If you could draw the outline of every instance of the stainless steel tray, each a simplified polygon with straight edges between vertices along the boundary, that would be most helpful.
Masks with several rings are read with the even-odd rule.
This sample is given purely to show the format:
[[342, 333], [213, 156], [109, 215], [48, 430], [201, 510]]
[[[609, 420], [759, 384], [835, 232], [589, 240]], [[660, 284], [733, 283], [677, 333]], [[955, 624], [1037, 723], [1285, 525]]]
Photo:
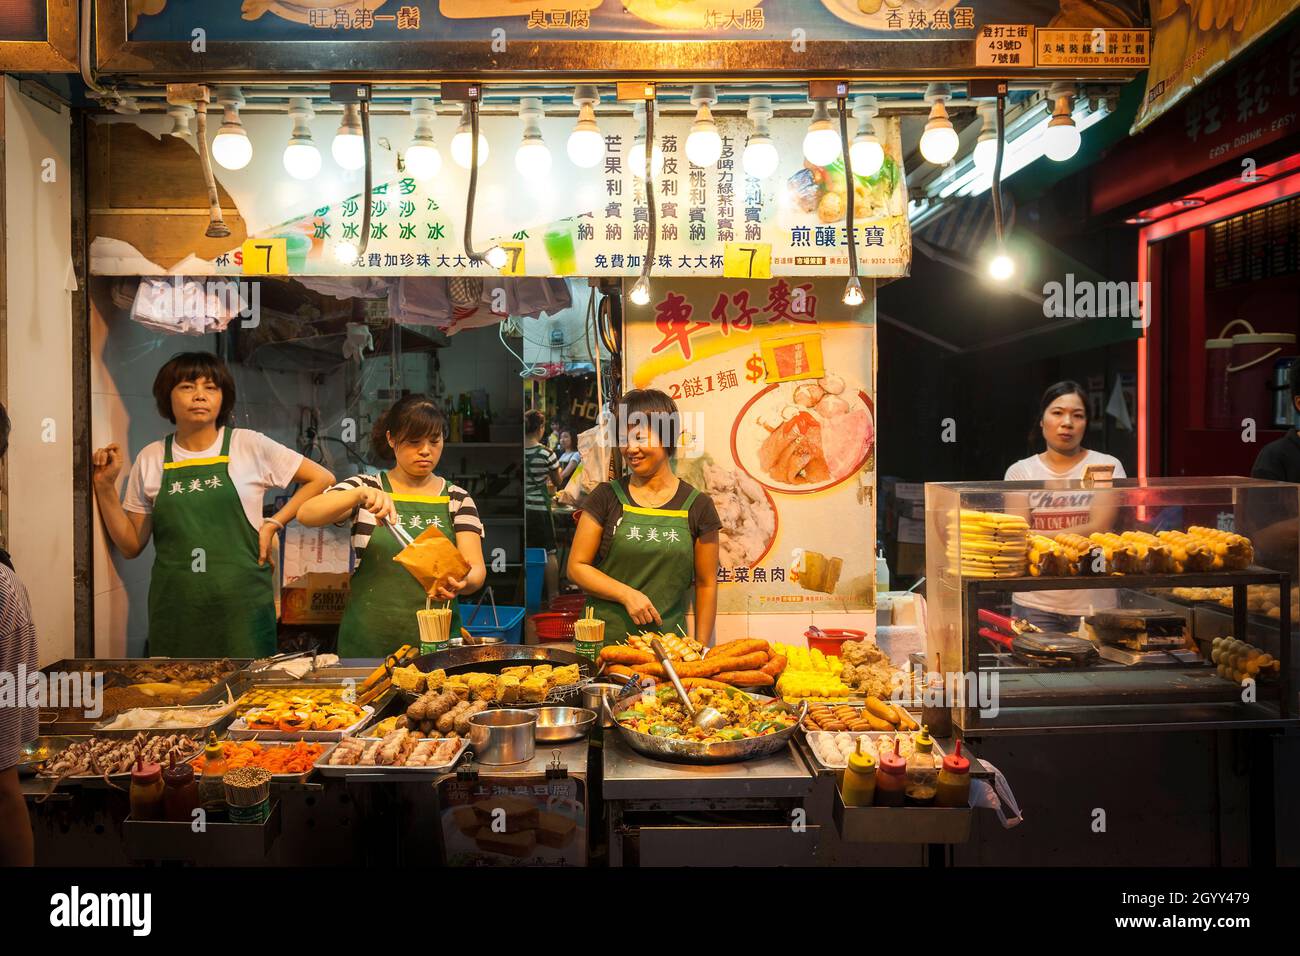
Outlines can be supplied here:
[[[271, 783], [289, 784], [305, 782], [315, 770], [315, 760], [313, 765], [306, 770], [299, 773], [284, 774], [272, 773]], [[267, 749], [287, 748], [295, 745], [298, 741], [275, 741], [250, 738], [243, 741], [228, 741], [232, 742], [255, 742]], [[317, 758], [324, 755], [333, 745], [327, 742], [311, 741], [303, 741], [309, 744], [313, 743], [320, 744], [326, 749]], [[203, 754], [201, 752], [189, 760], [195, 760]]]
[[[105, 775], [101, 774], [85, 774], [60, 777], [40, 771], [35, 775], [38, 780], [53, 783], [58, 780], [60, 786], [66, 784], [92, 784], [106, 780], [119, 783], [129, 781], [132, 772], [127, 771]], [[72, 743], [83, 742], [94, 736], [109, 737], [114, 735], [99, 734], [95, 735], [86, 734], [84, 735], [65, 735]], [[189, 763], [203, 752], [201, 746], [194, 753], [181, 759], [179, 763]], [[189, 731], [162, 732], [169, 736], [174, 733], [199, 739]]]
[[736, 741], [726, 741], [710, 743], [665, 738], [642, 733], [628, 728], [618, 721], [618, 715], [636, 703], [637, 695], [633, 695], [620, 703], [614, 711], [615, 725], [625, 741], [635, 750], [652, 758], [674, 762], [702, 764], [717, 764], [748, 760], [771, 755], [783, 749], [797, 733], [807, 705], [796, 708], [776, 698], [735, 690], [763, 704], [774, 702], [779, 704], [780, 708], [797, 715], [798, 719], [792, 726], [768, 735]]
[[[442, 775], [451, 770], [463, 757], [469, 746], [469, 738], [461, 738], [460, 744], [451, 761], [442, 765], [418, 767], [367, 765], [329, 765], [327, 762], [339, 744], [333, 744], [317, 759], [314, 769], [323, 776], [332, 778], [347, 777], [373, 777], [378, 775], [415, 778]], [[359, 739], [369, 743], [383, 738], [363, 737]]]
[[[98, 723], [92, 727], [88, 736], [111, 737], [131, 737], [142, 731], [148, 733], [181, 733], [201, 739], [206, 738], [210, 732], [216, 732], [219, 736], [236, 717], [233, 707], [231, 711], [205, 724], [195, 726], [175, 727], [145, 727], [110, 729], [102, 726]], [[134, 710], [143, 709], [177, 711], [194, 711], [206, 709], [213, 705], [182, 705], [171, 707], [145, 708], [134, 708], [121, 712], [118, 716], [130, 713]]]
[[374, 716], [376, 711], [372, 705], [366, 705], [362, 709], [366, 714], [351, 726], [337, 730], [277, 731], [248, 728], [244, 715], [238, 718], [227, 728], [227, 736], [232, 740], [246, 740], [255, 739], [259, 741], [294, 742], [300, 740], [311, 742], [337, 742], [346, 736], [354, 735], [356, 731], [365, 726]]

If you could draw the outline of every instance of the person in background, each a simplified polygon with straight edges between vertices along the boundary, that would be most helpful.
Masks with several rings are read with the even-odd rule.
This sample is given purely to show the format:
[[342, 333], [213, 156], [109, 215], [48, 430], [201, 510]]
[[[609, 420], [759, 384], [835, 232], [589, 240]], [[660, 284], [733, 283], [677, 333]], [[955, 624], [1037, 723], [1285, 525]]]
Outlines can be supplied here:
[[707, 646], [712, 642], [716, 615], [720, 517], [711, 497], [676, 477], [671, 466], [681, 429], [678, 407], [666, 393], [651, 388], [628, 391], [618, 403], [619, 443], [629, 476], [600, 484], [586, 499], [568, 562], [568, 577], [587, 593], [587, 605], [605, 624], [605, 645], [623, 643], [628, 635], [644, 629], [676, 634], [684, 625], [690, 594], [694, 597], [695, 639]]
[[[1300, 483], [1300, 432], [1291, 427], [1283, 437], [1271, 442], [1260, 449], [1251, 472], [1251, 477], [1269, 480]], [[1300, 359], [1290, 365], [1288, 372], [1288, 382], [1294, 408], [1300, 412]]]
[[524, 452], [525, 470], [525, 547], [546, 548], [545, 593], [548, 600], [558, 594], [558, 578], [557, 541], [551, 509], [552, 485], [556, 491], [563, 486], [558, 459], [554, 452], [542, 442], [546, 422], [542, 413], [534, 409], [528, 411], [524, 416], [525, 438]]
[[[350, 595], [339, 630], [338, 653], [343, 657], [385, 657], [404, 644], [419, 645], [420, 635], [416, 612], [425, 608], [427, 598], [452, 603], [451, 636], [460, 636], [461, 621], [457, 599], [460, 594], [476, 591], [483, 585], [487, 573], [482, 546], [484, 528], [474, 502], [465, 489], [434, 473], [443, 453], [447, 422], [437, 404], [424, 395], [407, 395], [392, 406], [376, 423], [370, 439], [374, 458], [394, 465], [379, 475], [362, 474], [340, 481], [319, 497], [305, 503], [298, 516], [303, 525], [314, 527], [351, 520], [351, 542], [358, 563], [351, 580]], [[404, 566], [393, 559], [403, 547], [387, 521], [400, 522], [413, 539], [430, 527], [437, 527], [455, 546], [470, 567], [464, 579], [453, 579], [430, 595]]]
[[[22, 706], [26, 699], [25, 683], [18, 683], [20, 668], [30, 675], [38, 670], [37, 641], [27, 591], [14, 571], [8, 554], [0, 548], [0, 674], [8, 675], [18, 689], [20, 699], [12, 706], [0, 706], [0, 866], [34, 866], [34, 838], [26, 801], [20, 787], [17, 765], [21, 760], [21, 746], [39, 736], [37, 709]], [[7, 451], [11, 422], [4, 407], [0, 404], [0, 459]]]
[[561, 452], [559, 456], [560, 479], [556, 486], [560, 489], [566, 487], [582, 461], [581, 455], [577, 448], [576, 438], [572, 430], [566, 429], [560, 432], [560, 446]]
[[[1083, 448], [1082, 442], [1088, 426], [1087, 397], [1081, 386], [1074, 381], [1061, 381], [1049, 387], [1043, 394], [1035, 430], [1042, 434], [1045, 451], [1013, 463], [1005, 472], [1005, 481], [1069, 481], [1082, 479], [1088, 466], [1112, 466], [1114, 479], [1127, 477], [1121, 463], [1112, 456]], [[1049, 488], [1028, 493], [1027, 508], [1007, 507], [1027, 513], [1031, 532], [1052, 536], [1061, 531], [1086, 536], [1094, 532], [1113, 530], [1117, 508], [1095, 502], [1095, 492], [1061, 488]], [[1077, 627], [1079, 616], [1091, 610], [1115, 606], [1115, 592], [1108, 590], [1068, 590], [1064, 591], [1031, 591], [1016, 593], [1013, 599], [1014, 614], [1047, 631], [1071, 631]]]
[[[204, 352], [179, 353], [161, 367], [152, 386], [158, 414], [176, 426], [176, 432], [144, 448], [131, 467], [123, 501], [117, 498], [116, 480], [126, 462], [121, 448], [116, 442], [93, 452], [93, 485], [102, 520], [112, 542], [127, 559], [138, 557], [153, 537], [155, 553], [149, 590], [148, 656], [257, 658], [277, 653], [277, 640], [271, 553], [278, 535], [304, 502], [322, 492], [334, 479], [323, 466], [253, 430], [229, 427], [236, 401], [236, 386], [228, 366], [216, 355]], [[296, 483], [299, 489], [273, 517], [263, 517], [263, 502], [268, 491]]]

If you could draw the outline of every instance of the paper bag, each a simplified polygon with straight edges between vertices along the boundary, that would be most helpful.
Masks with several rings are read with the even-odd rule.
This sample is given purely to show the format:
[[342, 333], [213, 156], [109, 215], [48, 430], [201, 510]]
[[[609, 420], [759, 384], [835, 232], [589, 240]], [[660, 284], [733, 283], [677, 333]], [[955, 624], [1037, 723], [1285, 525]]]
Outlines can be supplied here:
[[457, 548], [439, 528], [431, 526], [419, 535], [411, 544], [395, 555], [393, 560], [404, 566], [432, 597], [438, 588], [452, 578], [463, 579], [471, 568]]

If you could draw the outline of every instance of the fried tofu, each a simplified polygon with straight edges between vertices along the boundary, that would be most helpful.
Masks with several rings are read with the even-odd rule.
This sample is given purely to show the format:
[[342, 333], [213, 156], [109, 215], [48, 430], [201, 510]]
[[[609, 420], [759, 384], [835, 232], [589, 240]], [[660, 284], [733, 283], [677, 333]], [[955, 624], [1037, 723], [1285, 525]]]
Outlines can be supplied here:
[[518, 703], [539, 703], [544, 700], [547, 690], [547, 683], [545, 679], [534, 676], [521, 682], [519, 686]]

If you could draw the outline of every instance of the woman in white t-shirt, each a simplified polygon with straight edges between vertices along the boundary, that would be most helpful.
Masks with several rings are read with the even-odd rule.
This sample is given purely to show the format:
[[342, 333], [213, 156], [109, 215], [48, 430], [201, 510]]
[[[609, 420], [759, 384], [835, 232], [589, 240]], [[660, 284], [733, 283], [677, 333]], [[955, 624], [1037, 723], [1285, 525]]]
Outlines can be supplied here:
[[[270, 553], [277, 535], [305, 501], [319, 494], [334, 481], [329, 470], [257, 432], [228, 426], [236, 400], [235, 381], [224, 361], [209, 352], [177, 354], [159, 370], [152, 389], [159, 414], [177, 427], [175, 433], [145, 447], [131, 467], [123, 502], [118, 499], [115, 482], [126, 460], [117, 443], [94, 451], [94, 491], [108, 536], [127, 559], [138, 557], [152, 537], [156, 548], [150, 584], [147, 654], [154, 656], [256, 658], [276, 653], [276, 621]], [[300, 488], [273, 517], [262, 517], [266, 492], [298, 483]]]
[[[1113, 530], [1117, 509], [1095, 502], [1095, 493], [1065, 486], [1082, 478], [1089, 466], [1113, 466], [1113, 478], [1127, 477], [1121, 463], [1112, 456], [1081, 447], [1088, 423], [1086, 394], [1075, 381], [1062, 381], [1047, 388], [1040, 404], [1039, 426], [1047, 448], [1042, 453], [1017, 461], [1006, 470], [1006, 481], [1033, 481], [1046, 483], [1048, 487], [1027, 493], [1027, 509], [1012, 505], [1013, 496], [1008, 495], [1008, 510], [1027, 510], [1031, 531], [1050, 536], [1065, 531], [1086, 536], [1094, 532]], [[1114, 590], [1025, 591], [1013, 595], [1014, 613], [1047, 631], [1075, 630], [1079, 616], [1096, 609], [1116, 606]]]

